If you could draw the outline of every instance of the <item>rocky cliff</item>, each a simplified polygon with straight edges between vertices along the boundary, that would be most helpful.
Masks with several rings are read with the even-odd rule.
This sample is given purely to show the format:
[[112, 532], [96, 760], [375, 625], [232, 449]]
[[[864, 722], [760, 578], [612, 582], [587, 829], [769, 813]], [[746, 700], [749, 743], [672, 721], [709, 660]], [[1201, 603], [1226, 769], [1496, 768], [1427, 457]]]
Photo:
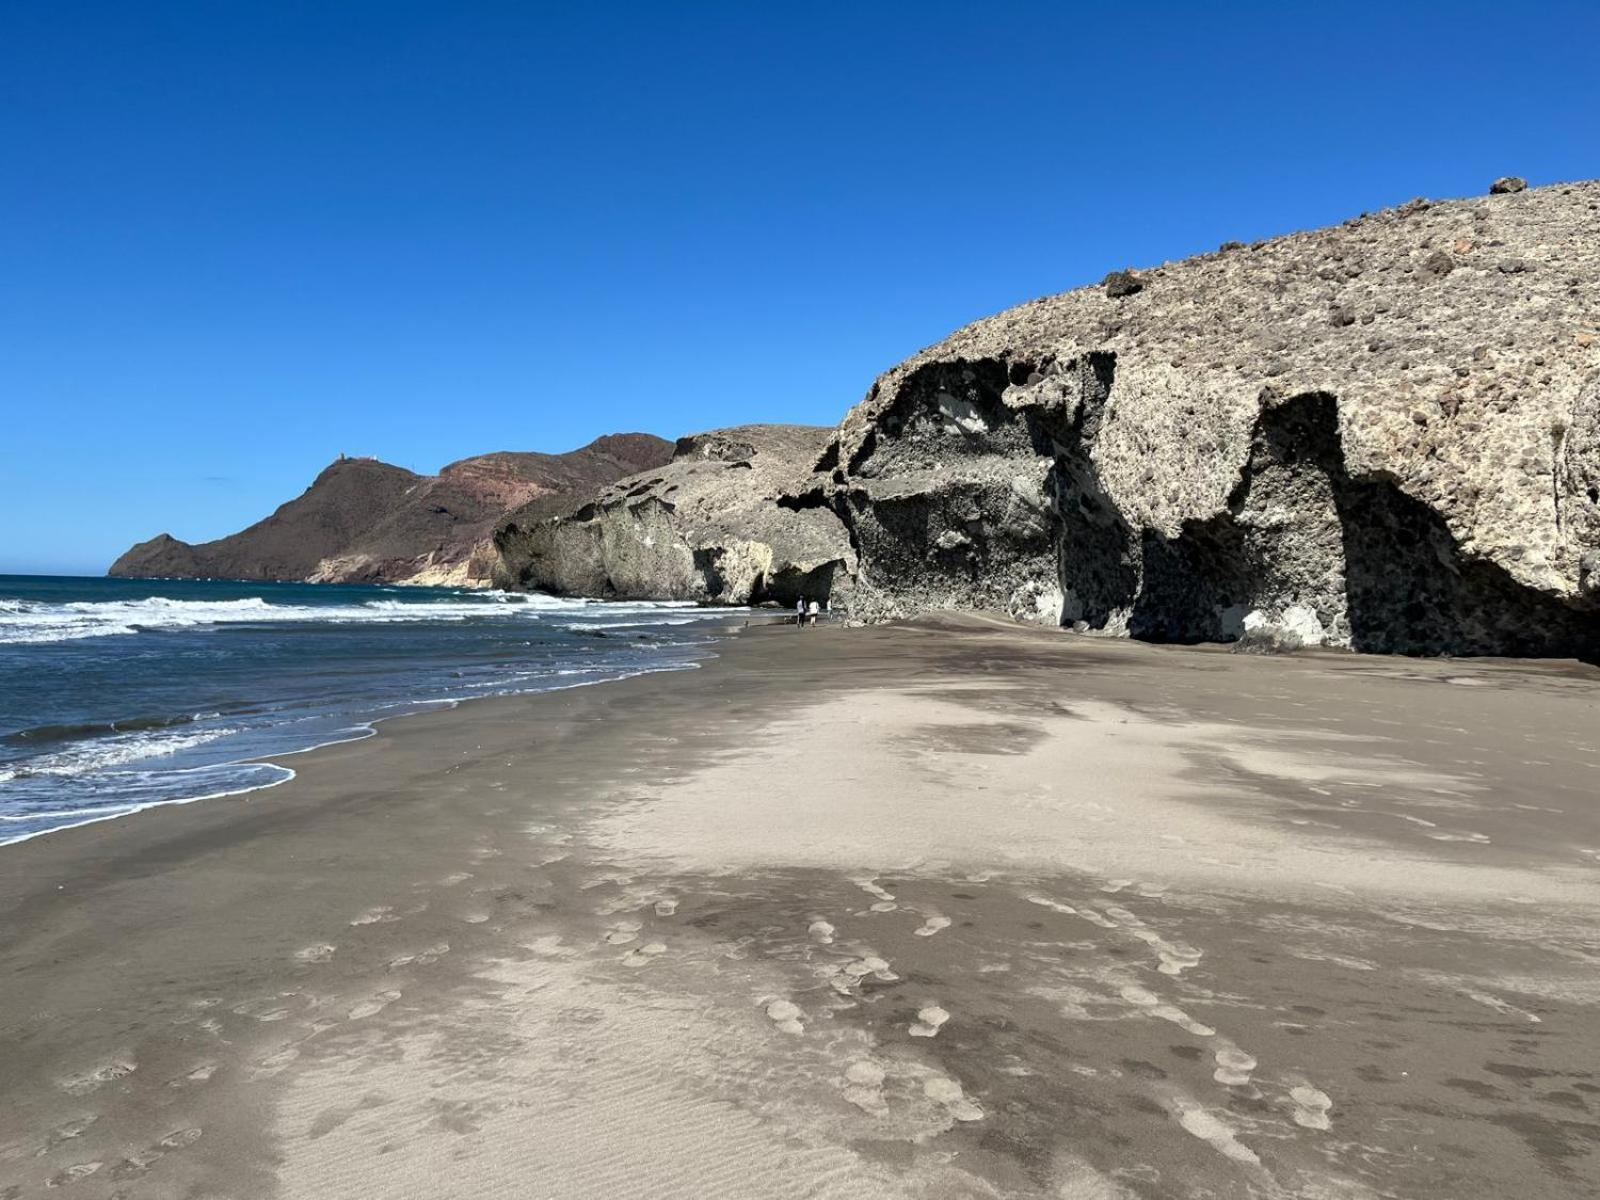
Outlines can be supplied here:
[[470, 585], [487, 584], [494, 559], [488, 538], [496, 522], [510, 510], [537, 497], [591, 490], [604, 482], [669, 461], [672, 443], [643, 433], [605, 436], [580, 449], [562, 454], [503, 452], [453, 462], [435, 476], [424, 476], [371, 459], [340, 459], [322, 472], [305, 493], [239, 534], [194, 546], [164, 534], [133, 547], [112, 565], [109, 574], [130, 577], [230, 578], [327, 582], [401, 582]]
[[800, 596], [823, 598], [840, 589], [854, 569], [854, 559], [843, 525], [831, 509], [781, 500], [808, 490], [812, 469], [833, 431], [817, 427], [752, 425], [679, 439], [671, 463], [610, 484], [591, 495], [538, 500], [512, 514], [494, 533], [499, 560], [496, 577], [503, 586], [593, 597], [676, 599], [733, 604], [777, 602], [789, 605]]
[[1594, 655], [1600, 646], [1600, 183], [1523, 190], [1511, 180], [1485, 198], [1439, 203], [1417, 201], [1334, 228], [1242, 245], [1144, 271], [1115, 272], [1101, 285], [1033, 302], [971, 325], [882, 375], [844, 422], [820, 462], [827, 479], [794, 494], [789, 503], [835, 512], [847, 525], [859, 562], [851, 612], [875, 620], [940, 608], [998, 609], [1087, 631], [1178, 641], [1232, 640], [1248, 632], [1373, 651]]

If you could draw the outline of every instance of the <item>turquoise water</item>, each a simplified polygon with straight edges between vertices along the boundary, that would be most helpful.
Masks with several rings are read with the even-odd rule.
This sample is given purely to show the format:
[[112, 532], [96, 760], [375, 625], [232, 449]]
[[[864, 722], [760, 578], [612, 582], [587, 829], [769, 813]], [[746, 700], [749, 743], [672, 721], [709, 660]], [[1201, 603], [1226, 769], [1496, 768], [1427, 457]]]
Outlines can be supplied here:
[[292, 777], [292, 754], [313, 746], [370, 735], [373, 721], [474, 697], [548, 690], [693, 665], [730, 614], [681, 604], [609, 603], [438, 588], [0, 576], [0, 844], [162, 803], [188, 802], [269, 787]]

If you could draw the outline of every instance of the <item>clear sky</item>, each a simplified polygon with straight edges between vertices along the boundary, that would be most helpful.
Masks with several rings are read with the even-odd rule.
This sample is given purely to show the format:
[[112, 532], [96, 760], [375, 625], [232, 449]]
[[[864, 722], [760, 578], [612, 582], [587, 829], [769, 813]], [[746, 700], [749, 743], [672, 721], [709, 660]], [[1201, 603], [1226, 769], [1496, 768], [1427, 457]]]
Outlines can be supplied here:
[[128, 544], [165, 530], [192, 542], [230, 533], [295, 495], [339, 452], [368, 453], [421, 471], [492, 449], [567, 450], [609, 430], [679, 433], [745, 421], [836, 422], [884, 367], [969, 320], [1133, 266], [1344, 218], [1414, 197], [1481, 193], [1501, 173], [1543, 182], [1600, 175], [1600, 3], [1321, 4], [691, 3], [272, 0], [217, 2], [5, 0], [0, 26], [0, 571], [99, 571]]

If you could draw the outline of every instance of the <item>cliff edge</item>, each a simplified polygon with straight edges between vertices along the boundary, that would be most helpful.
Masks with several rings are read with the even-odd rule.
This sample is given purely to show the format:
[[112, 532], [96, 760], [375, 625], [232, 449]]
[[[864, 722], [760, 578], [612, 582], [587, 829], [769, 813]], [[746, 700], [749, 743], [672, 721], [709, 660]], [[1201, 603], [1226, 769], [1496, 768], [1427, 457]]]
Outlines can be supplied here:
[[1420, 200], [1332, 228], [1243, 245], [1143, 271], [1116, 271], [1100, 285], [1032, 302], [975, 323], [886, 372], [845, 419], [819, 464], [828, 481], [797, 500], [836, 512], [860, 559], [851, 612], [871, 621], [942, 608], [994, 609], [1087, 631], [1183, 642], [1263, 636], [1383, 652], [1596, 655], [1600, 630], [1600, 183], [1583, 182], [1439, 203]]

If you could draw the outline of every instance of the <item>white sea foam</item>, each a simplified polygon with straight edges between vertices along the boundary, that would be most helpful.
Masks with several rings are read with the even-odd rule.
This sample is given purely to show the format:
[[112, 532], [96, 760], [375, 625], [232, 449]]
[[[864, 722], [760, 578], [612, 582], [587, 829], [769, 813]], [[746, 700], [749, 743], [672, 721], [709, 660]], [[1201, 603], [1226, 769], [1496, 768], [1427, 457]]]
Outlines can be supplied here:
[[335, 624], [537, 619], [586, 615], [595, 623], [583, 627], [604, 629], [619, 625], [685, 624], [719, 615], [714, 611], [697, 609], [690, 602], [639, 602], [622, 604], [525, 593], [463, 592], [438, 600], [377, 599], [357, 604], [277, 604], [256, 596], [231, 600], [183, 600], [157, 596], [133, 600], [50, 602], [0, 600], [0, 644], [34, 644], [185, 628], [294, 622]]
[[32, 775], [73, 776], [95, 771], [112, 770], [149, 759], [168, 757], [240, 732], [232, 727], [218, 727], [199, 731], [177, 732], [169, 730], [144, 731], [77, 743], [59, 752], [38, 756], [0, 769], [0, 781], [8, 781], [23, 774]]
[[[0, 826], [0, 846], [10, 845], [47, 834], [129, 815], [163, 805], [180, 805], [241, 795], [272, 788], [295, 778], [294, 770], [272, 764], [251, 764], [257, 779], [244, 786], [227, 788], [194, 796], [175, 797], [133, 804], [110, 804], [103, 808], [34, 813], [32, 820], [61, 819], [62, 823], [12, 836], [5, 836]], [[265, 773], [275, 773], [271, 778], [264, 778]]]

